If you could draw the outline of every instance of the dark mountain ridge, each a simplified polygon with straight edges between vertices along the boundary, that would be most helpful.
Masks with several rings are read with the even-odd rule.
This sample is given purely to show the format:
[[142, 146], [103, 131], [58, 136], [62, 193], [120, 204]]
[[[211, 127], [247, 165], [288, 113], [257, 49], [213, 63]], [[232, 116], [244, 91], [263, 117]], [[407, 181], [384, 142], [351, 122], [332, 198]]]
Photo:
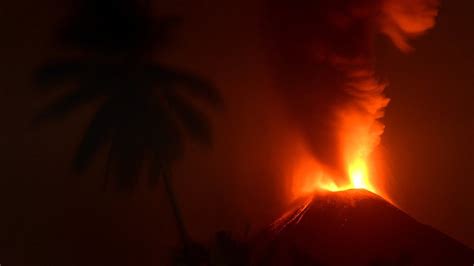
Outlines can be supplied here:
[[396, 207], [376, 194], [363, 190], [349, 190], [341, 192], [318, 192], [299, 201], [294, 208], [275, 221], [268, 229], [257, 238], [253, 261], [255, 265], [368, 265], [474, 265], [474, 251], [466, 246], [433, 228], [418, 222]]

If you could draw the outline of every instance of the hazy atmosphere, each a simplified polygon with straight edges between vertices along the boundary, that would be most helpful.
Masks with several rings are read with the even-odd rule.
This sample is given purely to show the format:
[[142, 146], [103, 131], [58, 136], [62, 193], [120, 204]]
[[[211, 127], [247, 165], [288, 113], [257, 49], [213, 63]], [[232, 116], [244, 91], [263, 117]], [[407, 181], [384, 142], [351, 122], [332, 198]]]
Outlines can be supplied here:
[[[276, 32], [270, 27], [286, 21], [278, 12], [289, 13], [284, 1], [275, 1], [275, 10], [269, 10], [267, 1], [170, 0], [153, 2], [155, 16], [176, 15], [182, 19], [172, 33], [169, 46], [152, 55], [158, 60], [190, 71], [211, 80], [222, 96], [223, 105], [217, 113], [204, 108], [213, 126], [212, 145], [205, 148], [186, 139], [186, 151], [183, 159], [174, 163], [173, 183], [183, 218], [193, 239], [207, 244], [217, 230], [230, 230], [238, 235], [256, 232], [279, 216], [298, 195], [299, 174], [306, 169], [307, 158], [314, 156], [332, 173], [343, 172], [345, 150], [335, 149], [334, 128], [330, 122], [332, 101], [352, 111], [354, 99], [334, 92], [321, 90], [314, 94], [305, 94], [306, 86], [338, 86], [331, 77], [338, 74], [324, 68], [317, 77], [287, 62], [300, 66], [306, 64], [297, 56], [306, 57], [304, 49], [293, 42], [302, 32]], [[59, 0], [28, 1], [19, 0], [2, 2], [0, 9], [2, 19], [1, 110], [0, 204], [2, 211], [0, 226], [0, 264], [10, 265], [1, 258], [27, 257], [31, 261], [51, 261], [53, 265], [94, 255], [92, 250], [76, 251], [75, 245], [103, 246], [105, 254], [133, 250], [130, 260], [141, 257], [144, 261], [153, 260], [156, 265], [176, 244], [177, 235], [169, 202], [160, 181], [155, 187], [148, 187], [143, 180], [130, 192], [103, 189], [106, 151], [101, 151], [85, 174], [79, 175], [71, 171], [71, 161], [94, 111], [93, 105], [78, 109], [59, 122], [49, 122], [38, 126], [31, 122], [38, 111], [58, 94], [45, 95], [35, 88], [34, 73], [45, 61], [62, 53], [53, 36], [68, 13], [69, 4]], [[420, 26], [424, 35], [407, 33], [407, 45], [389, 33], [375, 35], [375, 46], [365, 49], [365, 42], [372, 44], [369, 32], [364, 41], [355, 40], [351, 48], [364, 55], [363, 62], [375, 83], [386, 84], [385, 91], [376, 95], [376, 111], [357, 113], [359, 119], [376, 123], [376, 131], [384, 126], [383, 134], [376, 133], [380, 146], [373, 147], [378, 163], [373, 173], [381, 177], [374, 181], [393, 204], [420, 222], [435, 228], [474, 249], [474, 163], [474, 64], [474, 2], [470, 0], [444, 0], [440, 6], [435, 25]], [[321, 50], [342, 59], [352, 58], [345, 45], [335, 46], [341, 40], [330, 36], [327, 42], [321, 41]], [[279, 47], [272, 46], [272, 39], [284, 39]], [[346, 176], [339, 175], [338, 185], [344, 185]], [[313, 31], [323, 37], [325, 26]], [[296, 7], [289, 16], [300, 16]], [[348, 142], [360, 136], [347, 136]], [[384, 117], [378, 112], [386, 106]], [[323, 19], [314, 22], [321, 26]], [[313, 99], [321, 102], [313, 106]]]

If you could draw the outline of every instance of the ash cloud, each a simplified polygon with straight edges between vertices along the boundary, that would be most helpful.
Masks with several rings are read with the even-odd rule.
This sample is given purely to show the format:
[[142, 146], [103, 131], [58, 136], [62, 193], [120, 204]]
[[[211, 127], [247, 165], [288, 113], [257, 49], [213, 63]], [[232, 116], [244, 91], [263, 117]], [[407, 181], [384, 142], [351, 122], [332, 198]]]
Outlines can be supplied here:
[[[281, 92], [293, 123], [299, 129], [310, 151], [319, 162], [338, 176], [343, 176], [345, 160], [344, 147], [358, 141], [357, 138], [364, 137], [369, 153], [378, 143], [384, 127], [379, 121], [389, 101], [383, 94], [385, 84], [377, 79], [373, 69], [374, 53], [374, 40], [378, 34], [386, 35], [402, 52], [409, 52], [412, 48], [407, 40], [418, 36], [434, 26], [439, 4], [437, 0], [301, 0], [297, 1], [279, 0], [267, 1], [267, 11], [265, 25], [268, 43], [271, 47], [270, 55]], [[349, 137], [340, 137], [351, 129], [355, 133]]]

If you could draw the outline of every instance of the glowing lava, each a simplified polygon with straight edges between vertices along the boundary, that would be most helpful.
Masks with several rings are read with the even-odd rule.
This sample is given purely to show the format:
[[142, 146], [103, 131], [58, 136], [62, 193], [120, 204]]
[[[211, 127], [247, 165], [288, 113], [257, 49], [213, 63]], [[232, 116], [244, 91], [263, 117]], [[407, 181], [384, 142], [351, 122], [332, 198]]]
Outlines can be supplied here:
[[349, 175], [354, 187], [357, 188], [366, 188], [369, 186], [367, 176], [367, 167], [365, 163], [365, 162], [360, 159], [354, 162], [353, 165], [349, 166]]
[[386, 34], [401, 51], [408, 52], [413, 50], [409, 43], [409, 39], [419, 36], [435, 25], [439, 4], [439, 0], [397, 0], [367, 1], [349, 0], [345, 1], [315, 0], [316, 1], [302, 1], [301, 6], [295, 7], [285, 1], [276, 1], [274, 18], [275, 22], [275, 40], [279, 42], [276, 55], [281, 56], [282, 67], [284, 79], [285, 96], [289, 101], [292, 115], [302, 134], [304, 150], [303, 155], [297, 159], [293, 177], [293, 196], [298, 197], [320, 190], [337, 191], [353, 189], [364, 189], [387, 198], [381, 188], [384, 178], [379, 171], [387, 172], [383, 165], [383, 156], [378, 148], [384, 129], [381, 119], [390, 100], [383, 93], [387, 84], [375, 73], [375, 42], [377, 33]]
[[377, 190], [375, 188], [371, 182], [369, 177], [369, 173], [367, 164], [362, 158], [358, 158], [352, 163], [348, 167], [349, 184], [343, 186], [339, 186], [331, 179], [327, 179], [324, 181], [318, 182], [318, 186], [320, 189], [327, 190], [333, 192], [348, 190], [353, 189], [364, 189], [372, 192], [378, 194]]
[[[377, 165], [374, 162], [373, 153], [380, 141], [380, 136], [383, 131], [383, 126], [376, 119], [368, 119], [352, 112], [345, 112], [345, 116], [340, 120], [341, 126], [339, 133], [341, 154], [344, 165], [342, 171], [333, 171], [321, 164], [310, 154], [304, 155], [295, 174], [293, 191], [296, 198], [306, 194], [310, 194], [315, 191], [322, 190], [334, 192], [356, 189], [364, 189], [388, 199], [380, 186], [382, 177], [375, 169]], [[377, 180], [373, 179], [376, 174]]]
[[[383, 109], [390, 101], [379, 92], [372, 97], [367, 97], [364, 102], [365, 110], [362, 112], [360, 108], [349, 105], [338, 109], [337, 135], [339, 144], [337, 148], [341, 157], [342, 164], [339, 170], [325, 166], [319, 163], [317, 159], [310, 154], [306, 154], [303, 158], [305, 158], [296, 173], [296, 188], [295, 194], [297, 197], [303, 194], [311, 193], [317, 190], [325, 190], [333, 192], [355, 189], [364, 189], [387, 198], [380, 187], [383, 177], [375, 170], [379, 168], [374, 162], [373, 154], [380, 142], [381, 136], [384, 130], [384, 126], [379, 120], [383, 115]], [[379, 91], [383, 89], [384, 84], [378, 84], [370, 75], [367, 77], [363, 77], [363, 82], [356, 84], [361, 88], [371, 91]], [[373, 179], [376, 174], [377, 180]]]

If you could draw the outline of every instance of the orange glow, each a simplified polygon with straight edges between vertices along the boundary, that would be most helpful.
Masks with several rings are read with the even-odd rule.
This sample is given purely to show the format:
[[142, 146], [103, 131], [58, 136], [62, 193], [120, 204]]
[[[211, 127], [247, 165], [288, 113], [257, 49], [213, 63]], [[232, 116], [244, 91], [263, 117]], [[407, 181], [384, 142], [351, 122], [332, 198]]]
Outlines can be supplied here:
[[342, 186], [338, 186], [335, 182], [328, 178], [325, 183], [324, 181], [318, 183], [319, 188], [328, 191], [335, 192], [353, 189], [364, 189], [372, 192], [377, 194], [381, 194], [371, 182], [368, 169], [367, 162], [362, 159], [363, 158], [358, 158], [352, 163], [348, 166], [347, 172], [348, 170], [349, 183]]
[[362, 159], [358, 159], [352, 163], [349, 167], [349, 176], [351, 181], [354, 188], [361, 189], [374, 190], [370, 182], [368, 175], [368, 171], [366, 161], [365, 163]]
[[356, 158], [346, 166], [346, 181], [338, 184], [335, 180], [341, 180], [341, 178], [335, 178], [334, 174], [330, 174], [330, 171], [325, 170], [317, 161], [308, 157], [300, 166], [296, 174], [296, 181], [294, 184], [294, 196], [297, 197], [312, 193], [318, 190], [324, 190], [334, 192], [356, 189], [364, 189], [388, 199], [382, 188], [376, 186], [371, 175], [371, 165], [368, 156], [367, 158], [361, 157]]
[[408, 42], [408, 37], [415, 37], [420, 35], [434, 26], [436, 21], [435, 20], [438, 14], [439, 0], [387, 0], [383, 2], [382, 10], [383, 14], [382, 18], [379, 22], [381, 31], [388, 36], [397, 47], [401, 50], [407, 52], [412, 50], [412, 48]]
[[[373, 54], [364, 53], [365, 49], [361, 49], [359, 56], [354, 57], [335, 50], [320, 61], [315, 61], [316, 64], [326, 64], [331, 68], [340, 72], [344, 78], [342, 87], [324, 88], [344, 91], [347, 95], [346, 101], [342, 100], [335, 103], [330, 111], [331, 127], [322, 129], [335, 134], [337, 144], [333, 152], [339, 156], [335, 162], [328, 162], [334, 165], [322, 165], [323, 160], [318, 161], [317, 152], [313, 153], [304, 150], [301, 158], [297, 163], [293, 178], [293, 196], [299, 197], [317, 190], [338, 191], [353, 189], [365, 189], [388, 199], [381, 186], [384, 177], [379, 171], [387, 172], [381, 165], [381, 161], [374, 161], [374, 152], [379, 144], [385, 127], [380, 121], [389, 102], [384, 93], [385, 84], [378, 79], [374, 73], [373, 60]], [[434, 26], [438, 14], [439, 0], [384, 0], [381, 4], [375, 20], [378, 31], [388, 36], [401, 51], [407, 52], [412, 50], [409, 40], [422, 34]], [[371, 38], [367, 38], [367, 43], [370, 47]], [[360, 35], [361, 40], [367, 36]], [[384, 154], [376, 154], [382, 158]], [[352, 23], [349, 18], [346, 23]]]
[[384, 130], [384, 125], [379, 122], [379, 118], [383, 117], [383, 110], [389, 101], [382, 93], [385, 85], [375, 80], [370, 72], [359, 71], [352, 74], [353, 82], [349, 85], [360, 93], [359, 102], [338, 107], [336, 124], [338, 125], [336, 133], [339, 141], [338, 149], [343, 165], [343, 169], [331, 169], [322, 165], [315, 158], [307, 159], [313, 155], [307, 154], [302, 158], [305, 158], [297, 170], [294, 191], [296, 197], [313, 192], [316, 190], [325, 190], [333, 192], [355, 189], [364, 189], [379, 195], [385, 198], [388, 198], [380, 187], [382, 176], [373, 176], [377, 165], [374, 165], [373, 158], [373, 152], [379, 144], [381, 136]]
[[335, 192], [353, 189], [364, 189], [372, 192], [377, 194], [381, 194], [370, 181], [369, 172], [367, 162], [362, 159], [363, 158], [358, 158], [347, 167], [349, 182], [344, 185], [337, 185], [333, 179], [328, 176], [324, 175], [320, 175], [321, 178], [316, 178], [316, 183], [309, 186], [304, 189], [306, 193], [319, 189]]

